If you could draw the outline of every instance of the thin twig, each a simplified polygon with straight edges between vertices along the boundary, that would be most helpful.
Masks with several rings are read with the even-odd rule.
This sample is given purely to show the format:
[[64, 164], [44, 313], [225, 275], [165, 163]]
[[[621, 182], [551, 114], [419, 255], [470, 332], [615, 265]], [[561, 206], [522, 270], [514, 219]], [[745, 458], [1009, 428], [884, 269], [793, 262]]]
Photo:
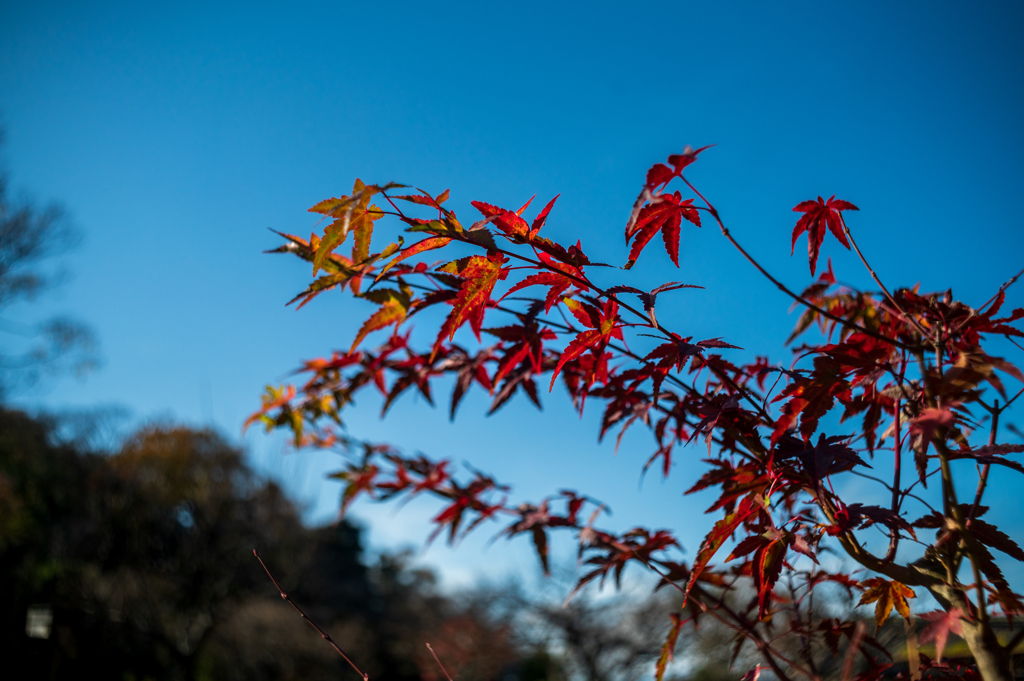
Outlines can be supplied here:
[[[887, 490], [892, 491], [893, 488], [883, 480], [877, 477], [854, 470], [846, 471], [859, 477], [874, 481], [884, 486]], [[903, 491], [902, 495], [916, 500], [923, 504], [933, 512], [937, 512], [935, 508], [930, 505], [927, 501], [920, 497], [909, 492], [913, 486]], [[933, 475], [940, 469], [935, 469], [925, 477]], [[918, 484], [919, 481], [913, 484]]]
[[863, 621], [858, 621], [855, 626], [854, 632], [851, 638], [845, 655], [841, 677], [842, 681], [848, 681], [851, 677], [853, 661], [857, 649], [860, 645], [864, 633], [865, 627]]
[[453, 681], [451, 676], [444, 667], [430, 643], [426, 643], [426, 648], [430, 651], [436, 662], [445, 676], [449, 681]]
[[978, 308], [979, 312], [989, 305], [991, 303], [998, 297], [1000, 293], [1004, 292], [1018, 280], [1024, 273], [1024, 269], [1023, 269], [1006, 282], [1000, 286], [996, 293], [987, 301], [983, 305]]
[[1010, 406], [1023, 392], [1024, 394], [1024, 388], [1020, 389], [1014, 396], [1007, 401], [1003, 408], [1004, 410]]
[[848, 238], [850, 243], [876, 284], [880, 287], [882, 292], [888, 300], [902, 316], [910, 322], [924, 337], [929, 338], [930, 336], [926, 330], [911, 316], [903, 309], [888, 290], [876, 273], [870, 265], [856, 243], [851, 231], [846, 224], [844, 219], [840, 216], [844, 231]]
[[[895, 407], [894, 436], [894, 467], [891, 509], [894, 517], [899, 517], [900, 505], [901, 467], [902, 460], [901, 451], [901, 400], [897, 397]], [[891, 531], [890, 544], [885, 559], [888, 563], [895, 559], [900, 537], [898, 523], [894, 522]]]
[[703, 200], [708, 207], [709, 212], [714, 218], [719, 226], [722, 233], [744, 258], [781, 291], [798, 303], [833, 321], [853, 330], [861, 332], [874, 338], [904, 349], [911, 350], [910, 346], [896, 339], [891, 338], [833, 314], [815, 305], [803, 297], [793, 292], [763, 268], [738, 242], [732, 235], [721, 219], [717, 211], [712, 205], [686, 178], [680, 177], [694, 193]]
[[270, 571], [257, 550], [254, 548], [253, 553], [279, 592], [282, 599], [286, 600], [298, 613], [305, 620], [316, 630], [361, 677], [365, 681], [369, 681], [369, 675], [361, 670], [332, 638], [308, 617], [303, 611], [288, 595], [279, 584]]
[[[979, 483], [976, 492], [973, 504], [966, 522], [968, 528], [976, 515], [984, 493], [986, 488], [990, 470], [990, 463], [985, 463], [982, 467], [979, 477]], [[992, 407], [988, 408], [992, 416], [988, 444], [990, 447], [995, 445], [998, 431], [1000, 414], [1005, 409], [1007, 405], [1000, 409], [998, 400], [995, 400]]]

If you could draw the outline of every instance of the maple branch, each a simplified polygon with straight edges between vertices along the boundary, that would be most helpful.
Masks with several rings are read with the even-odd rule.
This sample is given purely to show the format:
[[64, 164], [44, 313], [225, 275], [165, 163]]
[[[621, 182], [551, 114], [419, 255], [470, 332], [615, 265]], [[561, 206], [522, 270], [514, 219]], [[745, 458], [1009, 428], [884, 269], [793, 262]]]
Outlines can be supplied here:
[[332, 638], [309, 618], [303, 611], [288, 595], [279, 584], [268, 568], [257, 550], [253, 548], [253, 553], [279, 592], [282, 599], [286, 600], [298, 613], [301, 617], [309, 623], [363, 679], [363, 681], [369, 681], [369, 675], [364, 672], [358, 667]]
[[[966, 522], [967, 526], [969, 527], [976, 514], [986, 488], [991, 464], [985, 463], [982, 467], [978, 485], [971, 510]], [[995, 399], [991, 408], [987, 408], [992, 415], [992, 423], [990, 429], [988, 445], [995, 446], [996, 442], [1000, 414], [1009, 404], [1000, 409], [998, 399]]]
[[[979, 559], [977, 557], [977, 540], [971, 532], [964, 518], [958, 501], [949, 463], [950, 454], [945, 442], [946, 433], [942, 432], [934, 444], [939, 456], [944, 486], [944, 494], [948, 496], [952, 516], [960, 533], [970, 561], [976, 585], [976, 601], [982, 625], [987, 627], [989, 623], [983, 578]], [[947, 562], [947, 584], [951, 585], [955, 584], [955, 576], [951, 560]]]
[[[749, 453], [735, 448], [731, 450], [753, 462], [759, 461], [753, 453], [759, 451], [763, 454], [763, 447], [758, 447], [758, 442], [751, 442], [737, 433], [735, 437], [749, 449]], [[706, 396], [674, 375], [666, 374], [666, 379], [700, 400], [707, 401]], [[608, 347], [643, 364], [648, 365], [652, 364], [649, 360], [629, 350], [614, 343], [608, 343]], [[534, 318], [539, 323], [560, 331], [571, 333], [578, 333], [578, 329], [574, 329], [569, 323], [563, 324], [547, 319]], [[656, 404], [652, 406], [667, 416], [673, 416], [680, 419], [681, 423], [693, 428], [694, 424], [672, 411]], [[339, 376], [336, 382], [318, 387], [322, 391], [332, 391], [341, 388], [346, 380], [344, 376]], [[318, 402], [319, 398], [316, 394], [308, 396], [297, 404], [299, 409]], [[493, 309], [522, 318], [524, 313], [496, 304]], [[433, 292], [432, 288], [414, 283], [402, 282], [410, 288]], [[724, 446], [723, 441], [719, 438], [714, 438], [715, 442]], [[388, 366], [382, 368], [394, 368]]]
[[851, 231], [840, 214], [840, 220], [843, 226], [844, 231], [855, 251], [875, 282], [881, 289], [882, 292], [888, 300], [902, 316], [906, 319], [926, 338], [930, 338], [930, 334], [920, 325], [916, 319], [906, 313], [889, 291], [868, 262], [856, 243]]
[[[733, 610], [724, 603], [724, 592], [722, 597], [718, 598], [718, 608], [724, 611], [734, 622], [729, 622], [713, 609], [709, 611], [712, 616], [725, 624], [738, 631], [751, 640], [781, 681], [792, 681], [778, 663], [778, 659], [811, 679], [818, 679], [817, 675], [803, 668], [773, 648], [770, 641], [766, 640], [756, 628], [756, 624]], [[662, 562], [646, 558], [631, 547], [613, 539], [608, 543], [621, 552], [630, 554], [658, 575], [671, 586], [685, 593], [683, 589], [653, 564]], [[693, 595], [699, 598], [710, 596], [700, 585], [693, 585]], [[573, 529], [579, 532], [585, 529], [578, 523], [557, 526], [568, 529]], [[437, 662], [448, 679], [451, 679], [431, 647], [427, 644]], [[429, 491], [440, 496], [451, 498], [443, 490], [428, 488]], [[494, 509], [508, 513], [518, 513], [502, 506]], [[547, 526], [554, 530], [556, 526]], [[599, 532], [609, 537], [608, 533]]]
[[[621, 307], [631, 312], [644, 321], [644, 326], [651, 326], [649, 317], [628, 304], [619, 300], [617, 296], [609, 293], [590, 282], [563, 271], [539, 260], [535, 260], [508, 250], [497, 248], [498, 252], [531, 264], [538, 268], [542, 268], [557, 273], [582, 285], [589, 289], [593, 289], [599, 296], [614, 301]], [[711, 371], [753, 406], [769, 427], [774, 427], [775, 422], [768, 413], [749, 392], [748, 390], [738, 385], [728, 376], [709, 363], [705, 362]], [[659, 325], [656, 329], [670, 342], [678, 342], [677, 335]]]
[[1014, 396], [1008, 400], [1001, 411], [1007, 408], [1024, 392], [1024, 388], [1020, 389]]
[[[854, 469], [854, 470], [845, 471], [857, 476], [877, 482], [891, 492], [894, 488], [880, 478], [859, 472]], [[934, 512], [937, 512], [935, 508], [930, 505], [926, 500], [914, 494], [910, 493], [909, 488], [901, 492], [901, 496], [905, 498], [909, 497], [918, 501], [930, 510]], [[934, 474], [937, 470], [928, 475]]]
[[752, 265], [781, 291], [797, 302], [825, 317], [848, 328], [864, 333], [869, 336], [903, 349], [912, 350], [912, 347], [896, 339], [891, 338], [833, 314], [817, 306], [789, 289], [766, 270], [744, 249], [732, 235], [721, 219], [717, 211], [713, 206], [684, 176], [679, 176], [690, 189], [706, 203], [709, 212], [716, 221], [722, 233], [727, 239], [740, 253]]
[[[898, 517], [900, 508], [901, 458], [901, 434], [900, 430], [901, 400], [897, 398], [895, 406], [894, 437], [894, 465], [891, 509], [893, 514]], [[898, 524], [894, 522], [890, 532], [890, 545], [884, 560], [889, 563], [895, 559], [900, 537]]]
[[[838, 534], [837, 538], [848, 555], [867, 569], [884, 575], [909, 586], [920, 586], [928, 588], [942, 583], [939, 578], [925, 571], [880, 559], [860, 545], [852, 531], [846, 530]], [[827, 498], [818, 497], [817, 504], [831, 524], [836, 524], [835, 515], [837, 510]]]

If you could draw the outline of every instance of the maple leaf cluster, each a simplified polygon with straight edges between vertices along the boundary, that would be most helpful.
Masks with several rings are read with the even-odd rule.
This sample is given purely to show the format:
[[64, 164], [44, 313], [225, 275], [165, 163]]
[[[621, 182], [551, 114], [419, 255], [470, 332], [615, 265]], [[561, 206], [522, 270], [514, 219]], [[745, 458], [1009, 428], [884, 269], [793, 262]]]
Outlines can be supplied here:
[[[678, 268], [684, 225], [715, 225], [740, 254], [802, 310], [791, 338], [793, 357], [787, 365], [753, 357], [721, 338], [696, 339], [657, 320], [656, 307], [702, 287], [673, 281], [648, 291], [625, 284], [605, 285], [613, 269], [589, 259], [580, 240], [566, 247], [542, 234], [554, 213], [557, 196], [529, 221], [529, 200], [517, 211], [474, 200], [480, 218], [466, 227], [448, 206], [450, 192], [401, 194], [405, 186], [356, 183], [351, 194], [312, 207], [328, 224], [308, 239], [286, 233], [278, 252], [289, 252], [313, 264], [313, 282], [292, 301], [302, 307], [329, 290], [342, 290], [374, 307], [345, 351], [303, 363], [304, 385], [270, 387], [250, 423], [291, 430], [296, 446], [337, 447], [347, 453], [343, 510], [360, 497], [382, 500], [428, 494], [441, 502], [431, 539], [443, 532], [452, 543], [487, 523], [500, 522], [499, 537], [529, 536], [546, 571], [551, 531], [573, 534], [586, 569], [576, 588], [611, 577], [617, 583], [630, 562], [659, 574], [659, 586], [678, 589], [684, 609], [673, 615], [656, 673], [664, 676], [682, 627], [713, 617], [735, 633], [736, 650], [750, 642], [767, 669], [780, 679], [822, 677], [823, 656], [836, 657], [843, 645], [858, 656], [861, 679], [876, 679], [893, 671], [892, 652], [868, 634], [857, 610], [844, 618], [826, 617], [813, 607], [815, 592], [837, 587], [874, 608], [874, 626], [881, 627], [894, 611], [910, 622], [910, 600], [927, 591], [944, 608], [925, 633], [938, 643], [936, 662], [924, 657], [914, 669], [1006, 679], [1006, 646], [990, 635], [992, 616], [1018, 616], [1024, 605], [1000, 569], [1001, 556], [1024, 562], [1024, 549], [986, 519], [982, 501], [993, 465], [1012, 474], [1024, 471], [1011, 455], [1024, 452], [1024, 446], [998, 443], [1000, 417], [1023, 391], [1024, 375], [1012, 362], [985, 349], [992, 338], [1019, 339], [1024, 309], [1003, 312], [1012, 278], [978, 308], [916, 287], [888, 290], [868, 264], [842, 214], [857, 207], [836, 197], [799, 202], [791, 246], [806, 233], [812, 282], [798, 294], [766, 271], [736, 240], [715, 208], [685, 175], [706, 148], [685, 150], [650, 168], [624, 228], [629, 252], [621, 269], [633, 268], [659, 232], [669, 259]], [[487, 393], [492, 413], [520, 394], [540, 408], [543, 390], [565, 389], [577, 410], [601, 410], [599, 440], [643, 428], [652, 440], [644, 471], [656, 464], [666, 478], [688, 444], [707, 466], [687, 493], [715, 493], [710, 531], [687, 564], [671, 530], [636, 527], [620, 533], [596, 525], [607, 506], [582, 493], [564, 490], [540, 501], [513, 503], [509, 487], [476, 470], [462, 477], [448, 461], [406, 456], [388, 446], [359, 443], [346, 432], [343, 414], [364, 389], [380, 393], [383, 416], [402, 395], [413, 390], [433, 405], [439, 383], [453, 386], [447, 410], [452, 419], [469, 392]], [[831, 263], [814, 279], [826, 231], [862, 259], [878, 290], [858, 290], [839, 282]], [[837, 481], [855, 473], [878, 484], [884, 504], [843, 498]], [[942, 666], [941, 653], [948, 633], [965, 637], [978, 666]], [[401, 235], [374, 253], [375, 225], [386, 217], [418, 240], [408, 246]], [[973, 465], [979, 481], [972, 503], [965, 503], [952, 469]], [[860, 571], [826, 571], [818, 560], [823, 550], [841, 550]], [[410, 333], [412, 319], [423, 319], [433, 341], [420, 347]], [[776, 644], [785, 634], [808, 644], [791, 649]], [[429, 307], [443, 312], [439, 325], [420, 316]], [[336, 252], [353, 235], [350, 257]], [[821, 334], [817, 342], [801, 342], [813, 328]], [[825, 432], [839, 422], [847, 434]]]

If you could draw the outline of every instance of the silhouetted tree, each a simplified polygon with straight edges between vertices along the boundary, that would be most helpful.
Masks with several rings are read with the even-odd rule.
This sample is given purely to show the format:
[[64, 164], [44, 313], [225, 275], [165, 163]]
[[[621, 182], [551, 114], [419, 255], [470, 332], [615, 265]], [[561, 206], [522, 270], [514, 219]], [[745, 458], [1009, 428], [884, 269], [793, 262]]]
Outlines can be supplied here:
[[[17, 302], [30, 301], [60, 280], [60, 273], [43, 268], [43, 262], [75, 245], [79, 238], [61, 205], [53, 202], [40, 207], [25, 197], [12, 197], [8, 173], [0, 162], [0, 315]], [[81, 373], [94, 367], [97, 361], [94, 336], [82, 323], [63, 317], [27, 324], [0, 317], [0, 401], [14, 389], [32, 384], [45, 375], [66, 371]], [[0, 127], [0, 149], [4, 139], [4, 131]]]

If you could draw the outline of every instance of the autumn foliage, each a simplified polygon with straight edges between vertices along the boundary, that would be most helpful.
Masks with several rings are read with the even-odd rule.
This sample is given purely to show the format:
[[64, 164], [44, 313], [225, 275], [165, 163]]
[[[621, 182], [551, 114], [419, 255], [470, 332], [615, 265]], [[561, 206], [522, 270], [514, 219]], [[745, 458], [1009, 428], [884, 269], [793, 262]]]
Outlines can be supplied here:
[[[313, 206], [327, 224], [308, 239], [285, 233], [279, 249], [312, 262], [314, 279], [294, 300], [301, 307], [328, 290], [345, 291], [375, 306], [347, 350], [303, 363], [304, 385], [269, 388], [262, 408], [251, 420], [292, 431], [297, 446], [338, 447], [350, 452], [343, 506], [362, 496], [382, 500], [426, 494], [443, 501], [433, 523], [452, 541], [493, 519], [503, 524], [504, 535], [529, 535], [546, 570], [550, 531], [574, 533], [587, 568], [579, 585], [618, 577], [633, 562], [683, 593], [684, 609], [665, 624], [668, 637], [657, 674], [663, 676], [681, 628], [715, 618], [762, 658], [762, 667], [781, 679], [821, 678], [823, 658], [854, 650], [863, 679], [877, 679], [892, 666], [892, 654], [857, 621], [829, 618], [813, 608], [814, 592], [831, 583], [873, 605], [878, 626], [893, 614], [912, 619], [909, 600], [929, 592], [943, 610], [925, 614], [932, 640], [958, 633], [966, 640], [978, 666], [951, 666], [911, 651], [910, 676], [932, 673], [1010, 679], [1010, 651], [1024, 636], [1024, 629], [1009, 642], [996, 640], [991, 619], [1024, 612], [999, 565], [1006, 559], [1024, 560], [1024, 552], [1008, 535], [985, 520], [984, 494], [991, 471], [1024, 473], [1024, 467], [1007, 455], [1024, 452], [1024, 446], [999, 443], [999, 417], [1021, 393], [1022, 371], [984, 348], [993, 336], [1019, 340], [1024, 309], [1005, 311], [1005, 295], [1015, 276], [976, 308], [940, 293], [884, 286], [861, 252], [845, 219], [857, 206], [834, 197], [800, 202], [791, 244], [806, 237], [812, 283], [797, 294], [767, 272], [733, 237], [714, 206], [683, 173], [707, 147], [671, 156], [649, 170], [625, 226], [627, 270], [654, 256], [647, 248], [659, 234], [674, 265], [686, 230], [716, 227], [741, 256], [803, 309], [790, 342], [801, 341], [790, 364], [772, 364], [765, 356], [744, 364], [734, 346], [720, 338], [697, 339], [659, 323], [655, 307], [693, 284], [670, 282], [646, 292], [624, 284], [603, 288], [591, 278], [596, 268], [579, 243], [562, 245], [544, 236], [546, 223], [557, 216], [556, 196], [529, 220], [531, 202], [513, 210], [473, 201], [480, 218], [466, 225], [446, 205], [449, 191], [436, 195], [395, 184], [366, 185], [357, 180], [351, 193]], [[714, 489], [721, 494], [708, 510], [710, 531], [688, 565], [672, 557], [677, 541], [671, 531], [636, 528], [622, 534], [600, 528], [602, 504], [582, 493], [565, 491], [529, 504], [509, 500], [509, 488], [478, 471], [459, 478], [448, 461], [406, 456], [388, 446], [357, 443], [344, 433], [342, 414], [363, 389], [382, 393], [385, 414], [399, 397], [413, 390], [433, 404], [437, 381], [454, 378], [450, 415], [473, 387], [490, 397], [492, 413], [518, 394], [540, 406], [540, 393], [562, 383], [578, 410], [602, 410], [600, 437], [646, 428], [653, 440], [645, 468], [656, 466], [667, 477], [683, 446], [706, 462], [689, 492]], [[829, 234], [860, 257], [878, 289], [856, 290], [838, 280], [830, 264], [814, 279], [823, 241]], [[880, 506], [840, 497], [832, 481], [845, 473], [870, 477], [892, 500]], [[411, 340], [409, 320], [432, 306], [447, 312], [431, 343], [419, 348]], [[863, 570], [833, 574], [818, 563], [824, 548], [842, 551]], [[977, 468], [977, 489], [957, 489], [952, 469], [965, 464]], [[404, 227], [405, 237], [380, 238], [384, 219]], [[632, 349], [631, 337], [654, 337], [658, 341], [646, 354]], [[887, 535], [887, 545], [869, 551], [867, 529]], [[839, 434], [822, 431], [829, 414], [845, 424]], [[467, 326], [476, 344], [456, 344], [457, 333]]]

